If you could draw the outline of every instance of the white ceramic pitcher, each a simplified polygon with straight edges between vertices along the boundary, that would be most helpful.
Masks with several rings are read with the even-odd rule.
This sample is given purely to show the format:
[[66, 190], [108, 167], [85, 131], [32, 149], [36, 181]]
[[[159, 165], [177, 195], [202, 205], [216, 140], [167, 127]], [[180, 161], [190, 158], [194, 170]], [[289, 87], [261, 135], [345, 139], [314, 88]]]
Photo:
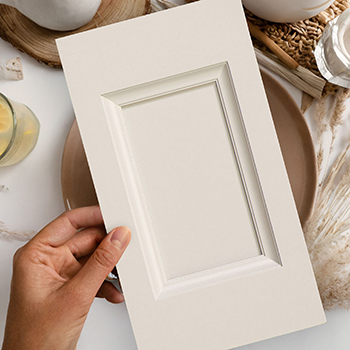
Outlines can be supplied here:
[[91, 20], [100, 6], [101, 0], [0, 0], [0, 4], [3, 4], [11, 6], [15, 8], [27, 17], [39, 25], [46, 28], [54, 30], [63, 31], [72, 30], [82, 26]]
[[294, 22], [312, 17], [316, 15], [332, 4], [335, 0], [243, 0], [243, 5], [254, 14], [262, 18], [275, 22]]

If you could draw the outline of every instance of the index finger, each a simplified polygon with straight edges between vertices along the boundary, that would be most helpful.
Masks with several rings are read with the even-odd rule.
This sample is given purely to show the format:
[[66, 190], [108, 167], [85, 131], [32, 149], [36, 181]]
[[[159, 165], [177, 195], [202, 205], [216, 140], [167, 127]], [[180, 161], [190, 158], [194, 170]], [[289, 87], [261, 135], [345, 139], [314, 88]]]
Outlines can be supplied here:
[[32, 240], [55, 247], [62, 245], [75, 235], [78, 230], [86, 227], [95, 226], [103, 224], [103, 218], [99, 206], [91, 206], [71, 210], [65, 212], [41, 230]]

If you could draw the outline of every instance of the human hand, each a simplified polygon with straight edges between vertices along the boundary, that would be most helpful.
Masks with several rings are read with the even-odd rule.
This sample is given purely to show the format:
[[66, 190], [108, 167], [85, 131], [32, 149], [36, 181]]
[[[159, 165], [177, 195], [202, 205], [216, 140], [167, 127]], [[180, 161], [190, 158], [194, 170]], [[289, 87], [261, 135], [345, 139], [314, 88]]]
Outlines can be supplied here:
[[129, 228], [120, 227], [113, 230], [106, 237], [101, 213], [99, 207], [95, 206], [67, 211], [40, 231], [34, 238], [16, 252], [13, 262], [13, 273], [9, 306], [3, 346], [2, 350], [39, 350], [43, 349], [54, 350], [74, 350], [78, 340], [91, 305], [95, 296], [103, 297], [114, 304], [124, 301], [123, 295], [110, 283], [104, 280], [119, 260], [130, 241], [131, 236]]

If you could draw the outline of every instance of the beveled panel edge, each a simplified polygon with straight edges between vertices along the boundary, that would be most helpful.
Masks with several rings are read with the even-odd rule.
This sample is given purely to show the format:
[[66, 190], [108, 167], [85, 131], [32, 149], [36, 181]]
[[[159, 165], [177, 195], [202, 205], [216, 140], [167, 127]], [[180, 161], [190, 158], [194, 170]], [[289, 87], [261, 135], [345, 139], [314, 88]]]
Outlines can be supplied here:
[[[140, 244], [150, 279], [155, 300], [166, 298], [195, 289], [245, 275], [274, 267], [281, 267], [281, 261], [267, 209], [264, 196], [245, 127], [244, 121], [237, 97], [228, 63], [224, 62], [192, 71], [129, 88], [108, 93], [101, 96], [115, 151], [122, 174], [131, 210], [134, 217], [137, 231], [143, 231], [143, 236], [139, 235]], [[162, 261], [161, 255], [158, 249], [155, 236], [152, 232], [152, 224], [148, 213], [146, 201], [142, 192], [142, 188], [130, 150], [130, 144], [123, 119], [123, 107], [141, 103], [148, 100], [204, 85], [215, 83], [220, 98], [236, 159], [238, 163], [251, 214], [262, 255], [217, 267], [175, 278], [168, 279]], [[256, 185], [253, 191], [249, 190], [252, 180], [248, 185], [246, 179], [246, 166], [242, 166], [242, 157], [237, 149], [234, 134], [232, 130], [233, 116], [232, 117], [233, 108], [236, 108], [240, 117], [239, 121], [241, 126], [245, 144], [249, 155], [248, 159], [251, 164], [250, 174], [254, 179]], [[251, 200], [251, 191], [261, 201], [258, 215], [256, 215], [256, 206], [257, 200]], [[193, 77], [189, 82], [188, 77]]]

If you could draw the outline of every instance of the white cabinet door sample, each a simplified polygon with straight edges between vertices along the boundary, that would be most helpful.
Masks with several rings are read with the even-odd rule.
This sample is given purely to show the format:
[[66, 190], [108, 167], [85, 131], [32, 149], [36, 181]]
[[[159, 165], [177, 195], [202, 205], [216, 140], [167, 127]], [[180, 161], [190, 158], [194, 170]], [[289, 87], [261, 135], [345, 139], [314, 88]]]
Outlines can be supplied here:
[[274, 128], [253, 52], [240, 1], [230, 0], [202, 1], [58, 40], [58, 46], [81, 133], [107, 229], [120, 225], [129, 225], [133, 234], [132, 241], [118, 268], [139, 350], [223, 350], [323, 323], [325, 319]]

